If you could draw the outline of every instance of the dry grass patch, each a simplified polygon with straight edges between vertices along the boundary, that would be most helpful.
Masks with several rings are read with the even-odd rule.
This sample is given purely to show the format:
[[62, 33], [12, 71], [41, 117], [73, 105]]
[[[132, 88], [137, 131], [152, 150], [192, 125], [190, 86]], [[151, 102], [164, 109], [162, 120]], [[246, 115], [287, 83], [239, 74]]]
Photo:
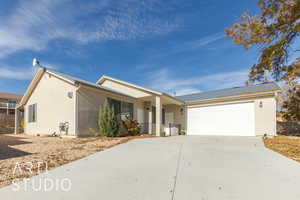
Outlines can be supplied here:
[[264, 139], [265, 146], [270, 149], [281, 154], [290, 158], [296, 161], [300, 162], [300, 139], [299, 137], [285, 136], [276, 136], [278, 137], [268, 138]]
[[[148, 135], [142, 136], [119, 137], [115, 138], [70, 138], [48, 137], [39, 137], [24, 135], [0, 135], [0, 187], [2, 187], [10, 184], [14, 181], [18, 181], [36, 175], [47, 167], [48, 170], [87, 156], [96, 152], [101, 151], [119, 144], [124, 143], [132, 139], [152, 137]], [[30, 165], [26, 162], [32, 163], [32, 173], [25, 169]], [[19, 167], [20, 165], [23, 173], [16, 173], [21, 171], [19, 170], [15, 170], [17, 162]]]

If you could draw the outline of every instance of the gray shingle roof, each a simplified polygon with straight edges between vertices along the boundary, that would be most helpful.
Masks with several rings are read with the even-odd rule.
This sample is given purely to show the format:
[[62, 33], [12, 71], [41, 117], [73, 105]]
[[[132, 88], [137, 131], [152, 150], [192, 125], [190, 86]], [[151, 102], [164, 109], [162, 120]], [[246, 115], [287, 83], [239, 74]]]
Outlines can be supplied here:
[[266, 83], [260, 84], [247, 86], [224, 89], [212, 91], [197, 93], [187, 95], [177, 96], [175, 97], [177, 98], [184, 101], [188, 103], [206, 100], [228, 96], [235, 95], [240, 95], [244, 93], [264, 91], [265, 90], [276, 90], [276, 89], [280, 90], [280, 87], [274, 82], [268, 82], [270, 83]]
[[92, 87], [110, 92], [124, 96], [125, 96], [132, 98], [136, 98], [127, 94], [119, 92], [104, 86], [100, 85], [97, 84], [80, 78], [76, 77], [63, 73], [56, 71], [52, 69], [45, 68], [47, 72], [48, 71], [51, 72], [66, 79], [76, 83], [79, 83]]

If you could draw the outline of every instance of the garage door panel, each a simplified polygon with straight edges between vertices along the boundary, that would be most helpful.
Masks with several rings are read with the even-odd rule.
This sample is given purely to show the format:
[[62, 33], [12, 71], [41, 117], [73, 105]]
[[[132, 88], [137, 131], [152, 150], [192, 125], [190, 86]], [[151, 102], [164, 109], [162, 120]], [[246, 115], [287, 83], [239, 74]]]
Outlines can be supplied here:
[[255, 136], [254, 125], [254, 103], [241, 103], [239, 104], [231, 104], [215, 106], [200, 107], [188, 108], [187, 115], [187, 135], [226, 135], [249, 136]]

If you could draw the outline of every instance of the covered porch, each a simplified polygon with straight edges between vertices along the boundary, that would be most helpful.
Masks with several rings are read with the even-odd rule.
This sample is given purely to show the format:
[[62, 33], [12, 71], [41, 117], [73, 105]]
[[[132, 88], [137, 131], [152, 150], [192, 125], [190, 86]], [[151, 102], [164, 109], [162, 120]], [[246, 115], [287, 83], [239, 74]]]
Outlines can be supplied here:
[[145, 122], [141, 123], [142, 132], [158, 136], [163, 136], [180, 135], [182, 130], [184, 126], [184, 108], [183, 103], [166, 94], [160, 95], [153, 95], [141, 98], [139, 98], [139, 101], [142, 101], [144, 106], [144, 121]]
[[169, 135], [178, 135], [181, 129], [184, 129], [185, 125], [185, 113], [184, 102], [165, 93], [158, 91], [142, 87], [138, 85], [124, 81], [120, 80], [107, 76], [102, 76], [97, 82], [98, 85], [104, 86], [109, 88], [126, 94], [136, 99], [134, 106], [134, 117], [140, 124], [142, 129], [142, 133], [151, 134], [158, 136]]

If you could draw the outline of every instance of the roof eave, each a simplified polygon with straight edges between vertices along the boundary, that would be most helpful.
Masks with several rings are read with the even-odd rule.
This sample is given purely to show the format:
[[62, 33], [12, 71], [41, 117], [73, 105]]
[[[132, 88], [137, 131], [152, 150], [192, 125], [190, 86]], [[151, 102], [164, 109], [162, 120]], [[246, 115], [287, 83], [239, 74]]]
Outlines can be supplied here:
[[61, 79], [74, 85], [75, 85], [75, 81], [73, 81], [62, 76], [54, 72], [47, 70], [46, 71], [46, 72]]
[[139, 86], [135, 84], [124, 81], [114, 78], [104, 75], [95, 83], [102, 85], [101, 84], [106, 80], [110, 80], [118, 83], [124, 85], [135, 88], [135, 89], [142, 90], [142, 91], [157, 95], [163, 95], [163, 93], [158, 91], [153, 90]]
[[104, 89], [106, 88], [101, 88], [87, 83], [75, 80], [73, 80], [66, 78], [65, 77], [58, 74], [54, 72], [47, 70], [46, 69], [47, 73], [48, 73], [61, 79], [73, 85], [78, 87], [79, 85], [83, 85], [89, 87], [90, 87], [104, 91], [110, 92], [116, 94], [123, 96], [129, 97], [131, 98], [135, 98], [133, 97], [116, 91], [108, 90]]
[[276, 92], [281, 91], [281, 89], [275, 89], [277, 90], [273, 90], [268, 92], [252, 94], [248, 95], [250, 94], [242, 95], [238, 95], [226, 96], [213, 98], [200, 100], [194, 101], [186, 101], [184, 102], [188, 105], [200, 103], [216, 101], [217, 100], [224, 100], [235, 99], [251, 97], [256, 97], [260, 96], [271, 95], [271, 94], [275, 95]]
[[76, 81], [75, 84], [76, 86], [78, 83], [79, 87], [81, 85], [88, 87], [89, 87], [100, 90], [107, 92], [116, 94], [122, 96], [128, 97], [133, 99], [137, 99], [135, 97], [120, 93], [115, 91], [107, 90], [108, 89], [98, 87], [84, 83]]
[[97, 80], [96, 84], [102, 84], [106, 78], [106, 77], [107, 76], [103, 75]]
[[34, 77], [29, 85], [20, 102], [17, 107], [19, 108], [25, 105], [27, 102], [32, 93], [36, 86], [39, 81], [46, 70], [45, 68], [39, 68], [35, 74]]
[[184, 105], [185, 103], [185, 101], [183, 101], [175, 97], [168, 95], [170, 94], [162, 93], [162, 95], [173, 100], [177, 101], [179, 104]]

